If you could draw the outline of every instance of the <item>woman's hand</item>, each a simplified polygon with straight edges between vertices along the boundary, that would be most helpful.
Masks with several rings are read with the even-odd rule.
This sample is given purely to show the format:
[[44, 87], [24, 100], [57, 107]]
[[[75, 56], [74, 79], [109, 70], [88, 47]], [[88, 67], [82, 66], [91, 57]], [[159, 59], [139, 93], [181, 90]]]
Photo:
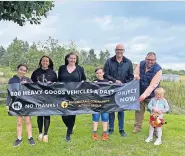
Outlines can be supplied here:
[[9, 112], [9, 106], [6, 106], [6, 111]]

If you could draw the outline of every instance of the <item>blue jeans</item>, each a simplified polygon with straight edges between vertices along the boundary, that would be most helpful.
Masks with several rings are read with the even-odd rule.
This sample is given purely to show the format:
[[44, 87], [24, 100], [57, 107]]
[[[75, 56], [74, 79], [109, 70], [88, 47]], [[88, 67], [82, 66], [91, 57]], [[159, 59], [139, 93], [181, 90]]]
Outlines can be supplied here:
[[[119, 126], [119, 130], [124, 130], [124, 112], [118, 112], [118, 116]], [[115, 112], [111, 113], [109, 113], [109, 129], [114, 129], [114, 124], [115, 116]]]
[[[108, 113], [104, 112], [106, 113], [101, 113], [101, 116], [102, 122], [108, 122], [109, 117], [109, 113]], [[100, 114], [94, 114], [92, 115], [92, 119], [94, 122], [98, 122], [100, 118]]]

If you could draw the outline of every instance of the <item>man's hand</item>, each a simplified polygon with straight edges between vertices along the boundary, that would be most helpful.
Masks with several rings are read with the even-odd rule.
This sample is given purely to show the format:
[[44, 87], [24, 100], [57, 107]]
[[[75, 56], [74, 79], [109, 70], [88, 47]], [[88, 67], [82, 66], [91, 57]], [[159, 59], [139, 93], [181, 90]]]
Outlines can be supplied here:
[[120, 80], [116, 80], [115, 83], [122, 85], [122, 82]]
[[24, 80], [19, 83], [23, 84], [28, 83], [26, 82], [28, 81]]
[[6, 111], [9, 112], [9, 106], [6, 106]]
[[146, 96], [142, 94], [139, 98], [139, 102], [141, 102], [145, 100]]
[[108, 82], [111, 84], [114, 82], [110, 81]]
[[134, 75], [134, 80], [139, 80], [140, 78], [140, 76], [138, 75]]

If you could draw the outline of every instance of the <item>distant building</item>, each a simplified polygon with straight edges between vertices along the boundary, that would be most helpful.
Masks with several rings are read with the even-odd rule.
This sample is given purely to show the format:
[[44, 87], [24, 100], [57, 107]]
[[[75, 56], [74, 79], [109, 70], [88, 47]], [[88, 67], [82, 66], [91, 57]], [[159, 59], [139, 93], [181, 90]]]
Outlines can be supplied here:
[[176, 82], [180, 80], [180, 79], [179, 75], [167, 74], [163, 74], [162, 77], [162, 81], [175, 81]]

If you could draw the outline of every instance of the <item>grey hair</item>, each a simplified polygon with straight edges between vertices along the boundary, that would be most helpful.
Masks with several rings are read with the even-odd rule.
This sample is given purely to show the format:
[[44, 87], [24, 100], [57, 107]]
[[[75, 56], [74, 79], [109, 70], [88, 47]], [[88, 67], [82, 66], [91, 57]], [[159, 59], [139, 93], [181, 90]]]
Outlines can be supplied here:
[[147, 55], [147, 56], [154, 55], [156, 58], [156, 54], [153, 52], [149, 52]]

